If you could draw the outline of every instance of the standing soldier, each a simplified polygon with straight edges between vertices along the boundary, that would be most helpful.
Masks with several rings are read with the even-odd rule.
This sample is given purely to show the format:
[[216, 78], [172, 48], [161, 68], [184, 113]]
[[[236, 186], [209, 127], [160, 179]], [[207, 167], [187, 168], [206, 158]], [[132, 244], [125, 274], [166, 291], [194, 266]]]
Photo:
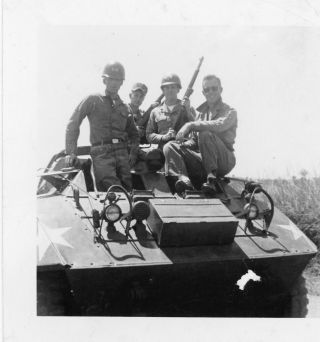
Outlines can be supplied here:
[[139, 133], [140, 139], [140, 143], [147, 143], [146, 138], [146, 127], [144, 126], [140, 126], [139, 124], [142, 120], [144, 112], [140, 109], [140, 107], [144, 100], [147, 93], [148, 89], [146, 85], [142, 83], [135, 83], [133, 86], [131, 91], [129, 95], [130, 99], [129, 107], [130, 109], [131, 114], [132, 114]]
[[161, 148], [169, 141], [175, 139], [176, 133], [187, 122], [193, 120], [193, 109], [189, 106], [185, 106], [183, 102], [177, 98], [177, 96], [181, 88], [180, 78], [175, 74], [170, 74], [162, 78], [161, 89], [164, 95], [165, 99], [163, 104], [153, 109], [151, 113], [146, 132], [147, 140], [151, 143], [158, 144]]
[[[91, 154], [97, 187], [101, 191], [107, 190], [111, 185], [118, 184], [122, 184], [126, 189], [131, 190], [132, 184], [130, 166], [133, 166], [136, 160], [139, 146], [139, 135], [132, 116], [129, 111], [129, 107], [123, 103], [118, 94], [118, 92], [125, 78], [125, 71], [123, 66], [118, 62], [109, 62], [105, 67], [102, 74], [103, 82], [106, 86], [105, 95], [91, 95], [84, 99], [78, 106], [71, 117], [66, 130], [66, 143], [67, 163], [72, 166], [77, 159], [76, 155], [77, 151], [77, 142], [80, 132], [80, 126], [84, 118], [88, 117], [90, 129]], [[131, 142], [130, 151], [128, 155], [128, 138]]]
[[223, 176], [230, 172], [236, 164], [233, 146], [235, 141], [237, 125], [237, 112], [222, 101], [221, 94], [223, 89], [219, 78], [214, 75], [209, 75], [203, 78], [202, 87], [202, 92], [206, 99], [204, 103], [197, 108], [197, 117], [195, 121], [187, 123], [180, 129], [176, 136], [177, 142], [182, 142], [188, 136], [190, 132], [193, 132], [193, 138], [181, 144], [175, 143], [167, 144], [164, 150], [169, 175], [177, 176], [179, 179], [176, 184], [176, 190], [181, 193], [185, 190], [193, 188], [189, 177], [196, 174], [202, 176], [204, 183], [202, 188], [206, 192], [215, 192], [215, 178]]

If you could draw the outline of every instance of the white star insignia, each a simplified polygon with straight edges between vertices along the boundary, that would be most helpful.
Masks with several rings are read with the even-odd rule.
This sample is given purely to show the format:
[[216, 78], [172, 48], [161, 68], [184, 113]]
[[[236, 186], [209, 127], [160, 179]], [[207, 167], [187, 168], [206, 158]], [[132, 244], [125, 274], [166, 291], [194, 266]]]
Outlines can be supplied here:
[[73, 227], [50, 228], [38, 220], [38, 256], [40, 261], [51, 244], [52, 243], [61, 245], [73, 248], [73, 246], [68, 243], [63, 237], [62, 235], [63, 235]]
[[283, 225], [277, 225], [280, 227], [287, 230], [291, 231], [295, 240], [296, 240], [301, 237], [304, 236], [303, 232], [298, 228], [290, 221], [289, 220], [289, 224]]

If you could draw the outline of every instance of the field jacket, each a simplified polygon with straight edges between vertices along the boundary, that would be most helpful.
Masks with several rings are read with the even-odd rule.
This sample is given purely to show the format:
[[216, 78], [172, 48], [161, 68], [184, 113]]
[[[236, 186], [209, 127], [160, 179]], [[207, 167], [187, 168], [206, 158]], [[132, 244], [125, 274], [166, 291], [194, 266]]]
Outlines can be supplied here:
[[[191, 131], [195, 132], [208, 131], [212, 132], [218, 136], [229, 150], [234, 151], [233, 146], [235, 142], [237, 125], [237, 112], [232, 108], [226, 104], [222, 102], [221, 97], [216, 103], [212, 111], [209, 111], [209, 106], [206, 102], [202, 104], [196, 109], [197, 111], [196, 119], [191, 125]], [[195, 148], [197, 145], [197, 134], [193, 134], [190, 142]]]
[[[153, 109], [150, 116], [146, 131], [147, 140], [151, 143], [159, 144], [162, 140], [162, 136], [168, 133], [169, 129], [171, 128], [178, 132], [185, 123], [193, 120], [193, 116], [188, 114], [184, 106], [181, 105], [181, 101], [179, 100], [171, 112], [168, 107], [165, 103]], [[194, 111], [192, 108], [190, 112]]]
[[91, 95], [84, 99], [77, 107], [71, 117], [67, 125], [66, 132], [66, 153], [69, 154], [73, 153], [76, 154], [77, 146], [77, 142], [80, 132], [80, 126], [84, 118], [88, 117], [90, 129], [90, 143], [95, 144], [115, 138], [117, 138], [125, 142], [129, 139], [133, 145], [139, 145], [139, 135], [132, 115], [129, 110], [128, 105], [124, 104], [118, 95], [113, 99], [108, 95], [103, 95], [97, 94], [95, 95]]

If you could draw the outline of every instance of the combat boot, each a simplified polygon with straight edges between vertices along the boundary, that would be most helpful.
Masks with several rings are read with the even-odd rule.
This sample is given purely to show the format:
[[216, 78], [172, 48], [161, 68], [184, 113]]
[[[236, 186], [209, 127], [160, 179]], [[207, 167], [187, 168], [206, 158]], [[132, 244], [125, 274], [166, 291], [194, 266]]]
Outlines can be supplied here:
[[186, 190], [194, 190], [194, 188], [189, 178], [185, 176], [181, 175], [177, 181], [176, 180], [175, 187], [176, 191], [179, 195], [183, 194]]
[[217, 193], [217, 189], [215, 184], [217, 180], [217, 179], [214, 173], [212, 172], [210, 172], [207, 177], [207, 182], [202, 185], [201, 190], [206, 194], [213, 195]]

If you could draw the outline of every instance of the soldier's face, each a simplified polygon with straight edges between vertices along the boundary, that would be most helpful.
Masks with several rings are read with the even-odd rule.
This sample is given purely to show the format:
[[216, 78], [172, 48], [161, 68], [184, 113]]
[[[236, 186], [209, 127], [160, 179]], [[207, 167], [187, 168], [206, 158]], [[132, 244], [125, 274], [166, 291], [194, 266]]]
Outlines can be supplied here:
[[169, 84], [171, 85], [166, 85], [162, 87], [163, 93], [166, 99], [169, 100], [176, 100], [177, 98], [178, 93], [180, 89], [179, 88], [176, 84]]
[[109, 93], [113, 94], [117, 94], [120, 88], [123, 83], [123, 80], [113, 79], [114, 78], [105, 77], [104, 80], [104, 84], [106, 85], [106, 89]]
[[131, 105], [132, 105], [139, 108], [142, 103], [143, 103], [145, 96], [140, 90], [136, 90], [136, 91], [131, 92], [129, 96], [131, 101]]
[[205, 96], [208, 103], [215, 103], [221, 97], [222, 89], [221, 85], [220, 85], [218, 80], [214, 79], [208, 79], [210, 80], [205, 80], [202, 85], [203, 87], [203, 95]]

